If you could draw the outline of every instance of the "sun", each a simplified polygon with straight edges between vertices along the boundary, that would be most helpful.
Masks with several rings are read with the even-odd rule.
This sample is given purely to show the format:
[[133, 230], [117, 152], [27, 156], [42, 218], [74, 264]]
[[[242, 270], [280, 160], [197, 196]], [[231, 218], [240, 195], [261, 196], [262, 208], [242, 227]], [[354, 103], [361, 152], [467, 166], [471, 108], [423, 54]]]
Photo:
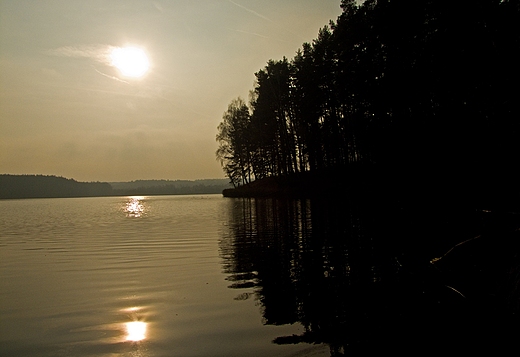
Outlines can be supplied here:
[[127, 47], [117, 47], [111, 50], [110, 57], [111, 65], [117, 68], [123, 76], [137, 78], [144, 76], [148, 71], [150, 67], [150, 63], [145, 51], [138, 47], [129, 46]]

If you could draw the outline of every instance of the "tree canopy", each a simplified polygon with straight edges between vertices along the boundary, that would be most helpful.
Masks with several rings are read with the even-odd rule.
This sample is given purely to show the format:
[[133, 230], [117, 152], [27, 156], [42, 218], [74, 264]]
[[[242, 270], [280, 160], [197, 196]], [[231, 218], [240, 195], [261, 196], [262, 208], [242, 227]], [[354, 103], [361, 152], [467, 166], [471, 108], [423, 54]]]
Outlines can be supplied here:
[[360, 6], [353, 0], [342, 0], [340, 5], [343, 11], [337, 20], [319, 30], [317, 38], [310, 43], [304, 43], [292, 59], [270, 60], [265, 67], [256, 73], [256, 81], [249, 104], [240, 99], [233, 100], [218, 129], [219, 148], [217, 154], [226, 173], [237, 186], [260, 178], [336, 168], [348, 173], [355, 164], [371, 165], [393, 173], [397, 181], [413, 170], [414, 176], [436, 178], [439, 183], [485, 185], [490, 182], [512, 185], [518, 177], [515, 165], [520, 151], [519, 129], [520, 115], [518, 107], [520, 70], [520, 2], [516, 0], [367, 0]]

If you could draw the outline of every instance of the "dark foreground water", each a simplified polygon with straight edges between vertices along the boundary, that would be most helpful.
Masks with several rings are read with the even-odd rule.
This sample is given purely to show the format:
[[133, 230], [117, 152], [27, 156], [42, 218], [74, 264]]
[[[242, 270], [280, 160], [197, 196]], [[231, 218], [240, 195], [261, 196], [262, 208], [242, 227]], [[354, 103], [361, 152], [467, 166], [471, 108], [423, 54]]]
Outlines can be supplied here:
[[[455, 244], [489, 230], [484, 216], [472, 216], [445, 233], [443, 239], [435, 238], [447, 225], [425, 227], [420, 215], [404, 218], [407, 227], [387, 213], [391, 208], [365, 203], [358, 205], [341, 201], [323, 203], [307, 200], [261, 200], [224, 198], [219, 195], [0, 200], [0, 356], [308, 356], [371, 355], [377, 352], [412, 352], [419, 355], [456, 348], [465, 353], [487, 341], [486, 347], [501, 348], [518, 338], [514, 313], [519, 295], [516, 288], [520, 274], [515, 236], [508, 238], [502, 250], [489, 250], [482, 239], [471, 240], [470, 254], [457, 248], [433, 265], [430, 258], [440, 257]], [[484, 269], [483, 257], [505, 263], [495, 275]]]

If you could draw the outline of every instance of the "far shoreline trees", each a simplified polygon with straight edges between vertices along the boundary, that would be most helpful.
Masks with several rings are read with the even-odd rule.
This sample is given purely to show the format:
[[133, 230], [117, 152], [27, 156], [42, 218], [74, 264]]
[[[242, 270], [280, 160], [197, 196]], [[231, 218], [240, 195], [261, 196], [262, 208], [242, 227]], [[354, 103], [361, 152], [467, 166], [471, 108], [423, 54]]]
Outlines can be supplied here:
[[520, 69], [520, 1], [478, 0], [444, 1], [422, 0], [370, 0], [358, 6], [354, 0], [342, 0], [341, 5], [343, 12], [336, 21], [322, 28], [313, 43], [304, 43], [293, 59], [270, 60], [264, 68], [255, 73], [256, 81], [248, 104], [241, 97], [232, 101], [218, 128], [217, 140], [220, 144], [217, 154], [225, 173], [236, 187], [266, 177], [335, 169], [348, 173], [353, 163], [374, 166], [393, 176], [394, 182], [433, 182], [440, 187], [471, 187], [481, 192], [483, 187], [492, 187], [496, 190], [515, 188], [518, 177], [516, 166], [520, 151], [520, 114], [518, 108]]
[[204, 194], [217, 194], [230, 187], [226, 179], [177, 180], [140, 180], [128, 182], [79, 182], [75, 180], [57, 176], [37, 175], [20, 175], [0, 174], [0, 199], [41, 198], [95, 197], [112, 196], [145, 195], [181, 195]]

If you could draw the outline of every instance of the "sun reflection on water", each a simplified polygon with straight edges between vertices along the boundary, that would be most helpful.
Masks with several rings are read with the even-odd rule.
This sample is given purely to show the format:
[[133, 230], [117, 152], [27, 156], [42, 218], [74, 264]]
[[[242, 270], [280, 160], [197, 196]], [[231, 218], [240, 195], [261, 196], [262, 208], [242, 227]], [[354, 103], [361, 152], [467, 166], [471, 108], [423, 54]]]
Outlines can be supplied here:
[[128, 217], [142, 217], [145, 213], [145, 207], [143, 203], [143, 201], [145, 197], [141, 196], [131, 196], [130, 198], [129, 196], [124, 210], [126, 213]]
[[124, 340], [135, 342], [141, 341], [145, 339], [147, 334], [147, 323], [142, 321], [137, 315], [138, 311], [140, 311], [142, 307], [133, 307], [121, 310], [129, 314], [129, 317], [132, 321], [124, 323], [126, 335]]
[[128, 322], [124, 325], [126, 325], [126, 331], [127, 333], [126, 340], [135, 342], [144, 340], [146, 337], [147, 324], [145, 322], [139, 321], [131, 321], [133, 322]]

